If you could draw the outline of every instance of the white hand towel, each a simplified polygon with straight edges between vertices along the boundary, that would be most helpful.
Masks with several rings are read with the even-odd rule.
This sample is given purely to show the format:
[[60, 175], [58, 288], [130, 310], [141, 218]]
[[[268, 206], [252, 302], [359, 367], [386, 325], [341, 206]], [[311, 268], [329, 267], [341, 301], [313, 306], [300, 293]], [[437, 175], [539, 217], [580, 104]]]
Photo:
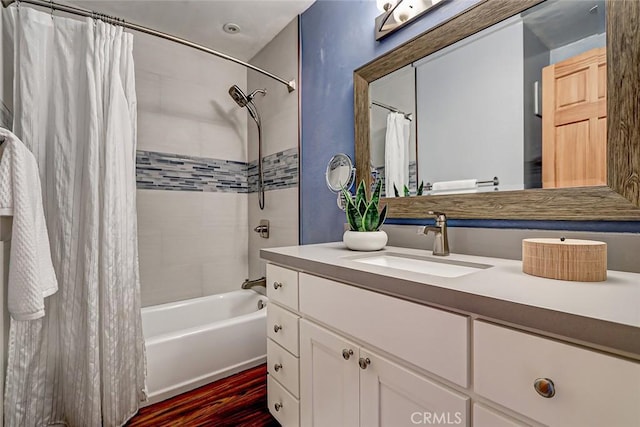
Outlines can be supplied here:
[[394, 197], [394, 184], [401, 196], [403, 193], [403, 188], [409, 185], [409, 149], [410, 127], [410, 121], [405, 118], [403, 113], [390, 112], [387, 117], [387, 126], [385, 140], [385, 187], [386, 197]]
[[477, 188], [477, 179], [467, 179], [463, 180], [459, 180], [447, 181], [435, 182], [432, 187], [432, 191], [443, 191], [462, 190], [466, 190], [473, 189]]
[[13, 222], [9, 269], [8, 298], [8, 309], [14, 320], [32, 320], [44, 316], [44, 298], [57, 292], [58, 286], [53, 267], [42, 201], [41, 187], [36, 159], [26, 146], [10, 131], [0, 128], [0, 139], [4, 138], [2, 158], [0, 160], [0, 215], [13, 215]]

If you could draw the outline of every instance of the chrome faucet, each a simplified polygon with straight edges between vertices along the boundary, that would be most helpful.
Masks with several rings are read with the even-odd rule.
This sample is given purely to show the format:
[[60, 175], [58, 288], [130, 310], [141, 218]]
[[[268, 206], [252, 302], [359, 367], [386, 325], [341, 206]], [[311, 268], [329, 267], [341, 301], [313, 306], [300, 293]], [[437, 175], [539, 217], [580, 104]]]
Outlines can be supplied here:
[[265, 277], [261, 277], [260, 279], [251, 280], [247, 279], [242, 283], [241, 288], [244, 289], [250, 289], [256, 286], [260, 286], [265, 287], [265, 291], [266, 289], [266, 279]]
[[432, 231], [435, 235], [433, 251], [433, 255], [440, 256], [449, 256], [449, 249], [446, 218], [445, 213], [429, 211], [428, 214], [437, 216], [436, 217], [435, 225], [430, 225], [422, 227], [422, 233], [425, 235]]

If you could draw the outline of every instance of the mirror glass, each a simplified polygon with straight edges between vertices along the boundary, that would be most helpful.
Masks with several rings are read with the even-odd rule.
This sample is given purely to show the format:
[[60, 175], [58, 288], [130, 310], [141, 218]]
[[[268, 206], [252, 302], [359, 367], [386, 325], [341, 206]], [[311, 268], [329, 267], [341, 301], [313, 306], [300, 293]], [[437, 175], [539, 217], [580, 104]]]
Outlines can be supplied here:
[[353, 184], [355, 176], [355, 169], [351, 160], [350, 157], [342, 153], [340, 153], [333, 156], [328, 163], [326, 171], [326, 183], [330, 190], [334, 192], [340, 192], [343, 188], [350, 189]]
[[[397, 183], [398, 190], [406, 185], [413, 196], [424, 182], [424, 194], [442, 194], [606, 185], [606, 45], [604, 0], [549, 0], [372, 82], [369, 86], [370, 108], [370, 153], [372, 172], [385, 181], [385, 188]], [[394, 191], [385, 191], [386, 197], [394, 197]]]

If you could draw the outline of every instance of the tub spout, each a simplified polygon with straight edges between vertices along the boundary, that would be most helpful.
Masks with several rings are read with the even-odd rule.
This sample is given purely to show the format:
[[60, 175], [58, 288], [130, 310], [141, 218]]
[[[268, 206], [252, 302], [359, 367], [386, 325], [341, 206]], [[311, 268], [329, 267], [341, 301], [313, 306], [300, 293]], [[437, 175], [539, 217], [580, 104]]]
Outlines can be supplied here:
[[266, 279], [265, 277], [261, 277], [260, 279], [251, 280], [247, 279], [242, 283], [241, 288], [244, 289], [251, 289], [255, 287], [256, 286], [261, 286], [265, 288], [266, 291]]

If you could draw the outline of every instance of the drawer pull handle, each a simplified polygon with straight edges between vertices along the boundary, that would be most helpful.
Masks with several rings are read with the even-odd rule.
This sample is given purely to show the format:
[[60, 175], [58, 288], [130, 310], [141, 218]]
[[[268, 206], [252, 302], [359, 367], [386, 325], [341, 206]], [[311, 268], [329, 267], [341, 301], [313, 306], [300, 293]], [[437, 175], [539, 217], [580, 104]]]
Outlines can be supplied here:
[[273, 329], [275, 333], [279, 333], [277, 332], [283, 329], [281, 325], [279, 325], [275, 324]]
[[552, 380], [547, 378], [537, 378], [534, 383], [534, 388], [539, 395], [545, 398], [552, 398], [555, 394], [555, 386]]
[[282, 283], [280, 282], [274, 282], [273, 285], [274, 289], [276, 289], [276, 290], [282, 287]]
[[280, 363], [274, 365], [274, 370], [277, 372], [284, 367], [283, 366], [281, 363]]
[[279, 412], [283, 407], [284, 406], [280, 403], [275, 403], [274, 407], [276, 412]]
[[349, 360], [350, 358], [354, 353], [352, 349], [343, 349], [342, 352], [342, 356], [345, 360]]
[[368, 358], [359, 358], [359, 365], [362, 370], [367, 369], [367, 368], [371, 363], [370, 359]]

